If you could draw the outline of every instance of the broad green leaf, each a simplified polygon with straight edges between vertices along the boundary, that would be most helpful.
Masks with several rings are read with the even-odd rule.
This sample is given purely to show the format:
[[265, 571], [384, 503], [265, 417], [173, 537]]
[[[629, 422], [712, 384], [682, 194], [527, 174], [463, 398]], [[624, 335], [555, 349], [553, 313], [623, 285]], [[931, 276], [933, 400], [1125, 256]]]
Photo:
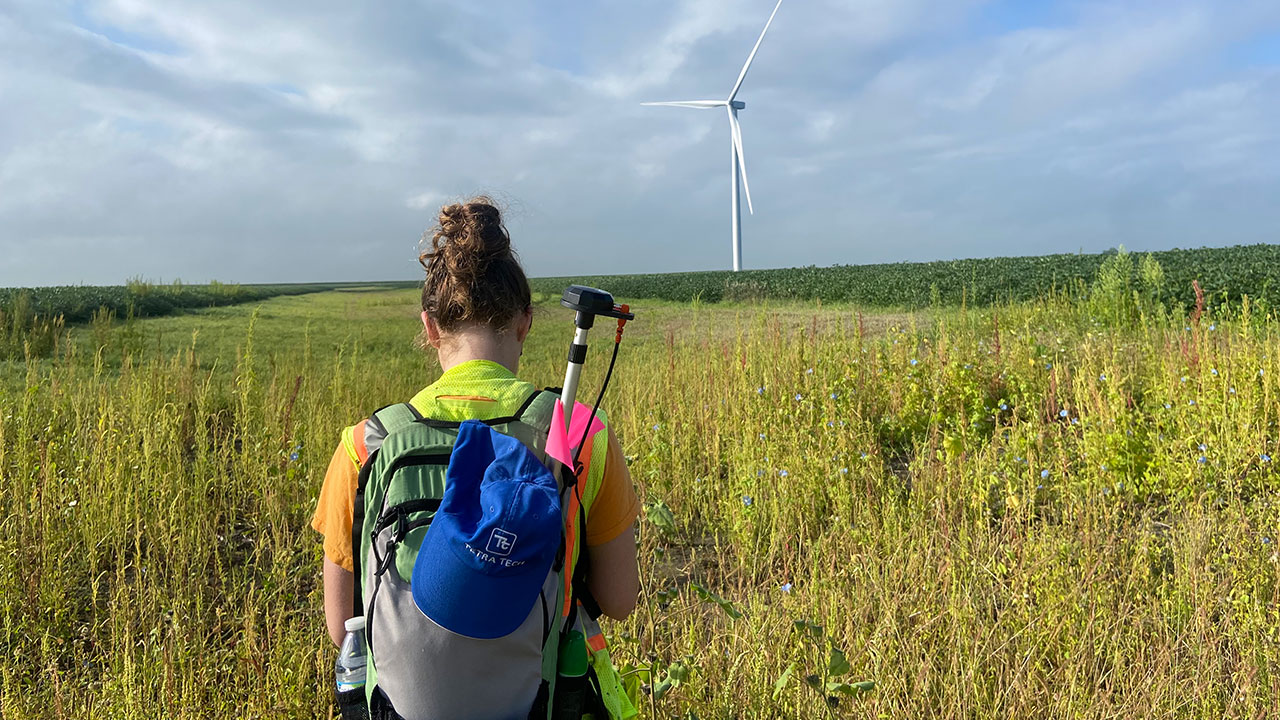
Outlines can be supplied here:
[[840, 648], [832, 647], [828, 663], [828, 672], [829, 676], [837, 677], [845, 674], [851, 671], [851, 667], [843, 651]]
[[778, 699], [782, 691], [788, 683], [792, 675], [795, 668], [795, 663], [791, 662], [775, 682], [772, 696], [774, 700]]

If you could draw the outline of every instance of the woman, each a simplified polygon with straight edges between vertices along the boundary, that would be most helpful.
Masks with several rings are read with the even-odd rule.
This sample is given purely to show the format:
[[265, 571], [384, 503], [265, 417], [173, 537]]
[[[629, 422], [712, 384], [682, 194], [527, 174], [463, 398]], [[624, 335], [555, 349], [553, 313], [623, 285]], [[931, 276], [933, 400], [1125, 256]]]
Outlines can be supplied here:
[[[427, 271], [422, 294], [422, 319], [426, 344], [435, 350], [443, 372], [440, 378], [417, 394], [410, 403], [421, 416], [445, 421], [483, 420], [509, 416], [537, 387], [516, 378], [521, 352], [532, 323], [531, 294], [527, 279], [512, 249], [499, 212], [488, 198], [480, 197], [469, 202], [443, 207], [429, 249], [419, 259]], [[633, 612], [639, 587], [634, 531], [639, 505], [617, 438], [607, 429], [608, 446], [602, 474], [586, 505], [587, 586], [603, 614], [621, 620]], [[329, 465], [311, 526], [324, 536], [323, 584], [326, 621], [332, 642], [339, 645], [345, 636], [344, 623], [353, 613], [352, 517], [364, 437], [364, 422], [346, 429]]]

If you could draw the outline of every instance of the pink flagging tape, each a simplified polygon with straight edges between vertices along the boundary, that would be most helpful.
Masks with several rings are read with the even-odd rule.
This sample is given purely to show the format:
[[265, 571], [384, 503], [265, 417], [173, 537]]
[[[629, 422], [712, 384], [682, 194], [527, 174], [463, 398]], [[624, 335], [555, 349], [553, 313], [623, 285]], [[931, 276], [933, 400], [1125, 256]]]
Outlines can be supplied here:
[[[576, 402], [571, 419], [571, 426], [566, 433], [562, 403], [558, 398], [555, 403], [548, 442], [546, 448], [547, 454], [569, 467], [573, 467], [573, 443], [582, 438], [587, 421], [591, 414], [591, 407]], [[587, 438], [593, 436], [604, 427], [600, 419], [596, 416], [592, 421]]]

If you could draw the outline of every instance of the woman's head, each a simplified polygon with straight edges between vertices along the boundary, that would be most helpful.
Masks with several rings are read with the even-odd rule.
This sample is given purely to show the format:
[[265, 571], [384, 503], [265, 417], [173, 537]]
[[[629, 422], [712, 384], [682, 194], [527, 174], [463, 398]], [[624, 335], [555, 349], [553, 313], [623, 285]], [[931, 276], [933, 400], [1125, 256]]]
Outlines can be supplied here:
[[430, 343], [439, 347], [438, 341], [430, 335], [455, 336], [465, 333], [487, 333], [501, 336], [515, 331], [523, 342], [531, 307], [531, 292], [526, 276], [511, 247], [510, 238], [503, 224], [500, 212], [489, 198], [481, 196], [464, 203], [456, 203], [442, 207], [436, 227], [429, 231], [431, 244], [418, 258], [427, 272], [422, 293], [422, 309]]

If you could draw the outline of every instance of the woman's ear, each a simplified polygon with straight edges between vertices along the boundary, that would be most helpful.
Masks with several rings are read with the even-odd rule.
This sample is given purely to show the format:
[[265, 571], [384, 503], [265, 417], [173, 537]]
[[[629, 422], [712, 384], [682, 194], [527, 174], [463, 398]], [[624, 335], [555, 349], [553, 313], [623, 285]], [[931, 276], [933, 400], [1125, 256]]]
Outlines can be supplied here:
[[440, 331], [437, 324], [426, 311], [422, 311], [421, 318], [428, 341], [430, 345], [438, 350], [440, 346]]
[[523, 343], [531, 329], [533, 317], [533, 311], [531, 306], [525, 308], [522, 314], [518, 317], [516, 327], [516, 338], [518, 342]]

